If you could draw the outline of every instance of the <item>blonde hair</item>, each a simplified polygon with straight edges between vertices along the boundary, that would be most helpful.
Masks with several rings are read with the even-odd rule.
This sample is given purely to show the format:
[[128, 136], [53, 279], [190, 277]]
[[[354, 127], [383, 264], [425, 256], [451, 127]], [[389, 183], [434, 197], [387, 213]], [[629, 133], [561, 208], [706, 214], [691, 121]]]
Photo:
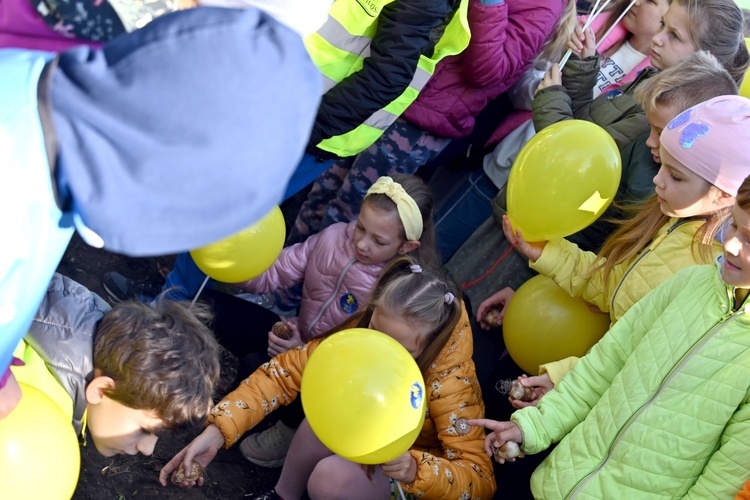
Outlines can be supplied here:
[[424, 349], [415, 360], [423, 373], [429, 368], [446, 344], [459, 321], [463, 307], [460, 292], [457, 286], [439, 271], [422, 265], [416, 273], [413, 269], [417, 261], [410, 257], [406, 256], [395, 260], [384, 270], [374, 288], [368, 305], [359, 319], [357, 326], [368, 328], [374, 309], [380, 307], [404, 320], [429, 332], [419, 343]]
[[645, 81], [636, 88], [634, 95], [637, 102], [647, 111], [653, 111], [657, 104], [670, 107], [677, 114], [712, 98], [724, 95], [738, 95], [737, 85], [731, 76], [713, 55], [705, 51], [697, 51], [684, 59], [678, 64], [663, 71]]
[[[613, 268], [618, 264], [632, 261], [654, 238], [658, 232], [668, 221], [670, 217], [662, 213], [656, 194], [639, 206], [626, 206], [620, 208], [626, 212], [626, 219], [611, 221], [620, 226], [605, 242], [588, 272], [592, 274], [601, 269], [606, 282]], [[707, 263], [711, 261], [711, 250], [714, 239], [731, 212], [731, 207], [725, 207], [695, 218], [705, 219], [703, 223], [694, 235], [691, 246], [693, 254], [702, 261]], [[711, 188], [718, 189], [704, 181]]]
[[537, 58], [534, 67], [545, 70], [548, 62], [559, 62], [570, 38], [574, 31], [575, 27], [578, 23], [577, 19], [576, 0], [569, 0], [558, 21], [555, 30], [543, 47], [541, 52]]
[[689, 33], [694, 45], [700, 50], [708, 51], [718, 59], [739, 86], [750, 64], [750, 54], [744, 39], [744, 18], [742, 12], [733, 0], [673, 0], [673, 2], [686, 10], [688, 21], [690, 28]]
[[[419, 248], [411, 252], [419, 261], [431, 266], [437, 266], [440, 262], [437, 250], [433, 218], [434, 204], [434, 196], [432, 191], [419, 176], [406, 174], [393, 174], [389, 176], [403, 188], [406, 193], [413, 199], [419, 208], [422, 218], [423, 228]], [[361, 205], [370, 204], [381, 211], [390, 211], [396, 214], [400, 227], [401, 237], [405, 242], [407, 239], [403, 225], [398, 214], [398, 209], [395, 202], [386, 194], [374, 193], [366, 196]]]

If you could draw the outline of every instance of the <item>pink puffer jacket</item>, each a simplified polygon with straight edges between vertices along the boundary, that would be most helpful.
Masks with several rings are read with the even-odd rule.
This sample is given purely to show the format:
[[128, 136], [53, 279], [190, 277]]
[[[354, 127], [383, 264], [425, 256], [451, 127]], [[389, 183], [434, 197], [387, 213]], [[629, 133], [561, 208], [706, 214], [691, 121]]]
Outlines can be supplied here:
[[459, 55], [446, 58], [439, 63], [434, 74], [416, 100], [404, 113], [405, 118], [426, 131], [439, 136], [456, 139], [468, 136], [474, 128], [475, 116], [493, 99], [511, 87], [532, 63], [546, 41], [553, 32], [567, 1], [563, 0], [507, 0], [503, 3], [483, 5], [479, 0], [470, 0], [468, 19], [471, 31], [471, 40], [468, 47]]
[[303, 282], [302, 299], [300, 305], [299, 316], [290, 320], [296, 323], [305, 342], [346, 320], [349, 315], [366, 307], [370, 293], [384, 265], [365, 265], [357, 261], [353, 242], [356, 220], [349, 223], [337, 223], [310, 237], [305, 241], [283, 249], [282, 253], [272, 267], [260, 276], [244, 284], [243, 288], [254, 293], [264, 293], [288, 287]]

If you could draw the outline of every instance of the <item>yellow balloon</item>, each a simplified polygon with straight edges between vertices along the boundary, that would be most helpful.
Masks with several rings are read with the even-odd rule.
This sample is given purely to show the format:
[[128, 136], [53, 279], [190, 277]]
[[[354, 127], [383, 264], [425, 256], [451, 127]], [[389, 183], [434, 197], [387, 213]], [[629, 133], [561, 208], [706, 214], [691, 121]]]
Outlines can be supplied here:
[[526, 372], [534, 375], [538, 373], [539, 365], [571, 356], [583, 356], [608, 330], [610, 322], [609, 315], [599, 311], [579, 297], [571, 297], [550, 278], [542, 275], [536, 275], [520, 287], [508, 305], [503, 322], [503, 335], [506, 348], [513, 361]]
[[9, 416], [0, 421], [0, 486], [3, 498], [12, 499], [70, 499], [75, 491], [80, 471], [80, 454], [77, 438], [71, 422], [57, 404], [40, 391], [21, 382], [22, 397], [18, 405]]
[[301, 387], [302, 404], [309, 424], [316, 435], [331, 451], [344, 458], [361, 464], [381, 464], [398, 457], [410, 448], [421, 431], [425, 416], [425, 389], [422, 375], [414, 359], [401, 344], [386, 334], [363, 328], [353, 328], [334, 334], [324, 340], [311, 355], [303, 373]]
[[283, 214], [277, 205], [263, 218], [249, 227], [224, 239], [198, 249], [191, 250], [190, 254], [198, 267], [207, 275], [219, 281], [227, 283], [236, 283], [245, 281], [255, 278], [271, 267], [280, 254], [285, 240], [285, 224]]
[[[750, 68], [746, 73], [743, 79], [739, 92], [740, 95], [747, 98], [750, 98], [750, 79], [747, 74], [750, 73]], [[750, 51], [750, 38], [745, 38], [745, 43]], [[749, 4], [750, 2], [745, 2]], [[747, 6], [750, 8], [750, 5]]]
[[621, 156], [613, 139], [604, 129], [591, 122], [580, 120], [568, 120], [553, 124], [537, 133], [522, 149], [512, 167], [507, 185], [507, 198], [508, 216], [514, 227], [521, 230], [526, 241], [539, 241], [555, 239], [572, 234], [588, 226], [601, 215], [614, 198], [621, 177]]

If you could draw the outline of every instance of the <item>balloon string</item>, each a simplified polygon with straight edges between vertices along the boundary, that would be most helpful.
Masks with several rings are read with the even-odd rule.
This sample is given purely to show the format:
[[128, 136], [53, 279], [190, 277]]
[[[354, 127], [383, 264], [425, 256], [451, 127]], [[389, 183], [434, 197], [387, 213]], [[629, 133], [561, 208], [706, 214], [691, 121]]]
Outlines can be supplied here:
[[210, 276], [206, 276], [204, 280], [196, 294], [191, 303], [191, 309], [194, 304], [195, 304], [203, 290], [207, 283], [210, 278], [208, 277]]
[[400, 494], [402, 500], [406, 500], [406, 497], [400, 483], [401, 482], [395, 481]]
[[465, 290], [475, 285], [487, 277], [513, 250], [517, 245], [517, 243], [513, 243], [491, 266], [490, 268], [477, 278], [473, 280], [468, 282], [462, 283], [462, 289]]

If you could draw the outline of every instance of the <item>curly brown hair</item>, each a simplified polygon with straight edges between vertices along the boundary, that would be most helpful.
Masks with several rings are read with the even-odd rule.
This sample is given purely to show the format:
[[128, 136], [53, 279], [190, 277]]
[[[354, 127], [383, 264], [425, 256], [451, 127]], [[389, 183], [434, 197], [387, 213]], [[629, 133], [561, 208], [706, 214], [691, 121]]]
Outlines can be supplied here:
[[198, 304], [160, 299], [150, 304], [130, 301], [119, 304], [105, 314], [98, 327], [94, 341], [94, 369], [113, 379], [115, 386], [104, 392], [107, 397], [133, 409], [154, 411], [163, 421], [166, 429], [202, 424], [211, 405], [214, 388], [219, 376], [219, 346], [208, 324], [213, 319], [209, 309]]

